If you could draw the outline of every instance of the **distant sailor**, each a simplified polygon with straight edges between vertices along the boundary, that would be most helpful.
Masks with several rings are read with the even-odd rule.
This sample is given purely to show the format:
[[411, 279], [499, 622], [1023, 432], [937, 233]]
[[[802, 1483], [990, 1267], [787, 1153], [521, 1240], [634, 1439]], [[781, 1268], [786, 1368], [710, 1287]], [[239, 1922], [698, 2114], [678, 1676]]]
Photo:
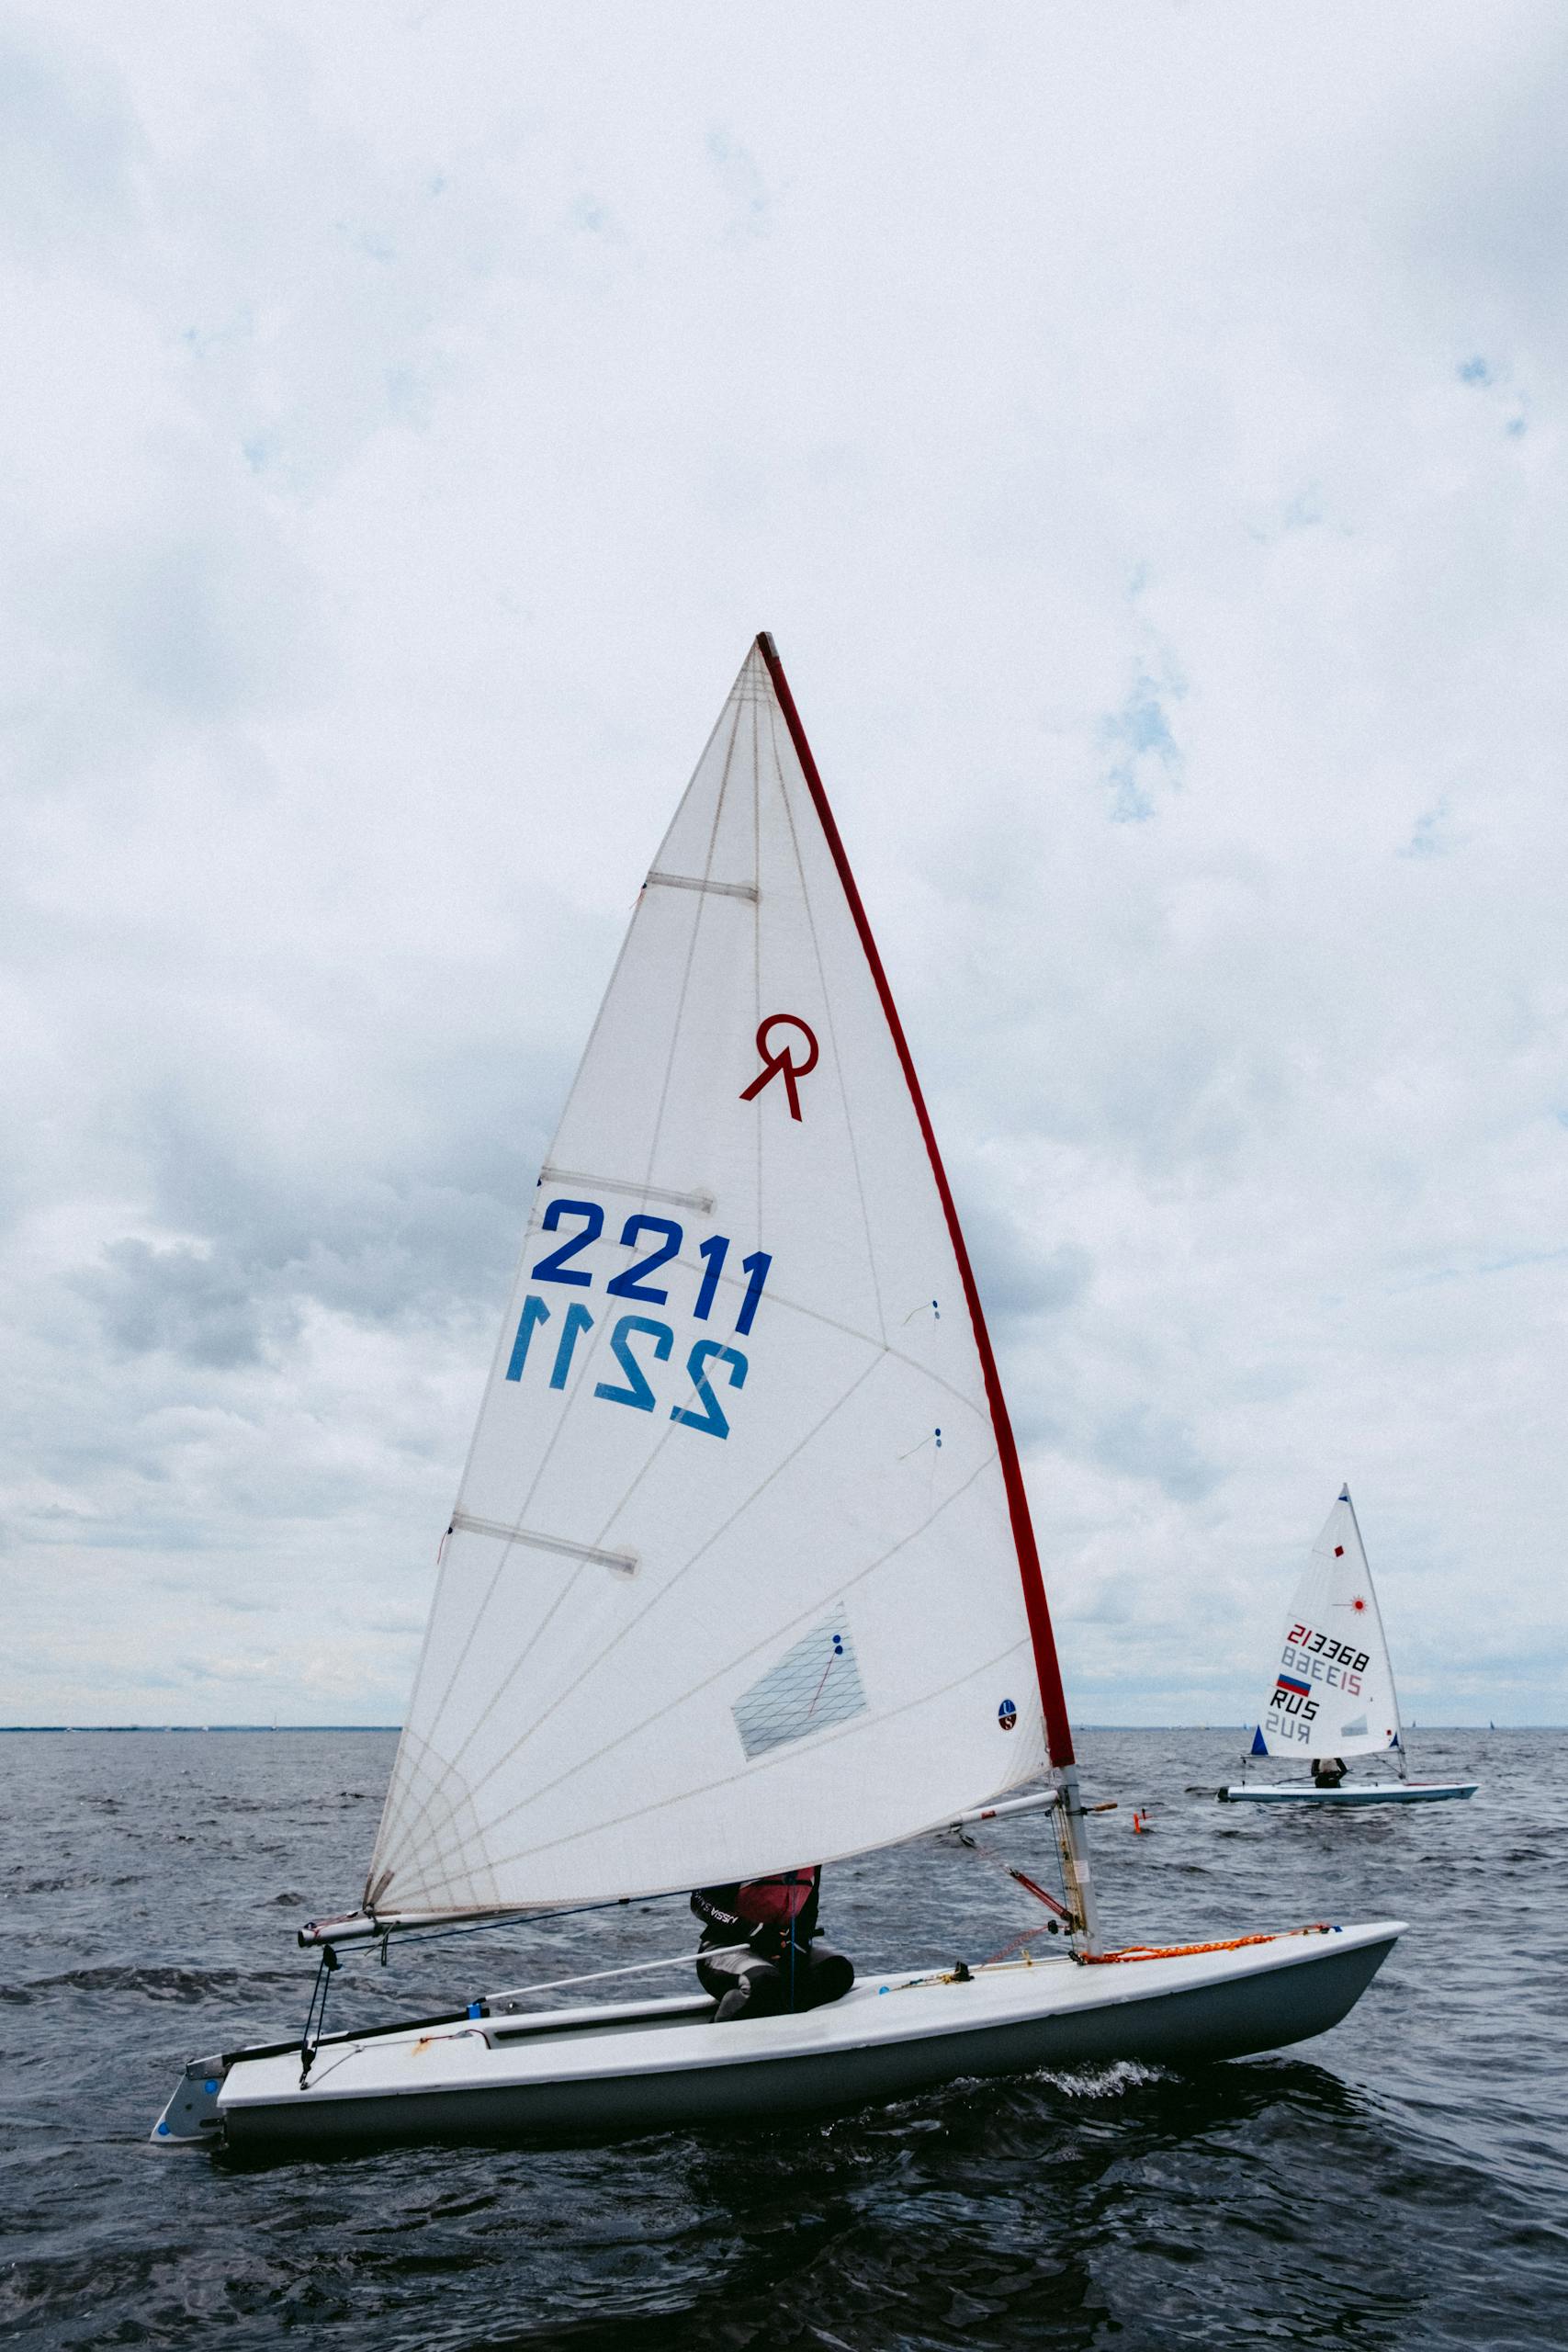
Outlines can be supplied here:
[[811, 2008], [842, 1997], [855, 1982], [852, 1961], [821, 1939], [817, 1925], [821, 1875], [819, 1865], [759, 1880], [697, 1890], [691, 1897], [691, 1908], [704, 1926], [696, 1963], [700, 1984], [717, 2002], [715, 2021], [772, 2016]]
[[1311, 1768], [1314, 1785], [1322, 1788], [1336, 1788], [1342, 1782], [1347, 1773], [1347, 1767], [1343, 1759], [1337, 1757], [1325, 1757], [1313, 1758]]

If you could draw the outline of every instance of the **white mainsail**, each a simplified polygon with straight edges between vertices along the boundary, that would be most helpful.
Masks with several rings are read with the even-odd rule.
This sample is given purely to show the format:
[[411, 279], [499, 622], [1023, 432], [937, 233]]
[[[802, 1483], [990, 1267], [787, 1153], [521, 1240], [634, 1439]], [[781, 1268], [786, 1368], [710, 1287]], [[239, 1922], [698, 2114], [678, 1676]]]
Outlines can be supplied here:
[[1017, 1467], [929, 1139], [837, 838], [761, 641], [747, 661], [649, 876], [545, 1169], [447, 1540], [428, 1632], [366, 1889], [367, 1907], [405, 1919], [612, 1897], [731, 1880], [872, 1848], [945, 1821], [1041, 1772], [1046, 1756], [1029, 1611], [1044, 1617]]
[[1398, 1746], [1400, 1724], [1390, 1658], [1366, 1555], [1348, 1489], [1342, 1488], [1310, 1556], [1286, 1621], [1273, 1687], [1253, 1742], [1253, 1752], [1300, 1758], [1382, 1754]]

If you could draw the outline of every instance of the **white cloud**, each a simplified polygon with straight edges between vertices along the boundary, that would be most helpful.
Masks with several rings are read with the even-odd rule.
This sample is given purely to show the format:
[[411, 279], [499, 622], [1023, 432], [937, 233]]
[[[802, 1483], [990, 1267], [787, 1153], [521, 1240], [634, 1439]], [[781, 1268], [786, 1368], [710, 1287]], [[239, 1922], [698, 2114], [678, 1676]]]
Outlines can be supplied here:
[[1562, 702], [1562, 22], [1547, 6], [804, 8], [782, 24], [722, 10], [148, 6], [122, 16], [65, 0], [14, 30], [5, 90], [0, 646], [6, 773], [5, 1272], [11, 1348], [1, 1574], [17, 1650], [0, 1713], [17, 1719], [396, 1718], [531, 1176], [645, 863], [752, 628], [779, 633], [969, 1204], [1031, 1470], [1075, 1706], [1089, 1717], [1243, 1716], [1272, 1611], [1343, 1476], [1355, 1489], [1414, 1711], [1561, 1721], [1564, 1071]]

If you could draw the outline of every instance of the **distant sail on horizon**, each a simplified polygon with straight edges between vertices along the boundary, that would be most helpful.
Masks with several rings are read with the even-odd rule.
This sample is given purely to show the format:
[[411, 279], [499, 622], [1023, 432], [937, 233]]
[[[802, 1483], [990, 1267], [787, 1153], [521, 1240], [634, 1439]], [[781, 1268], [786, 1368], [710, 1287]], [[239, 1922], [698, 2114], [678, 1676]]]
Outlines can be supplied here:
[[1302, 1758], [1382, 1754], [1399, 1746], [1400, 1721], [1391, 1661], [1365, 1549], [1347, 1487], [1342, 1487], [1295, 1589], [1281, 1636], [1272, 1686], [1254, 1735], [1251, 1753]]

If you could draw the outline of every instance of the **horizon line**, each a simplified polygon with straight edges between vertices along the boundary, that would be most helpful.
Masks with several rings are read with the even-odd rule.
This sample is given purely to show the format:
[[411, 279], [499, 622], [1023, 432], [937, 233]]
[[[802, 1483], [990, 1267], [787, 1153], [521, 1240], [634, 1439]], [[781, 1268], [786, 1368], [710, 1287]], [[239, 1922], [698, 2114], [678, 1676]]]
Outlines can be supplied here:
[[[85, 1724], [79, 1723], [0, 1724], [0, 1736], [83, 1735], [118, 1736], [141, 1733], [164, 1735], [220, 1735], [253, 1733], [273, 1736], [327, 1733], [400, 1734], [404, 1726], [395, 1724], [327, 1723], [287, 1724], [240, 1722]], [[1255, 1724], [1209, 1721], [1150, 1723], [1080, 1722], [1074, 1729], [1086, 1733], [1178, 1731], [1229, 1733], [1250, 1731]], [[1498, 1724], [1488, 1719], [1485, 1723], [1416, 1723], [1404, 1728], [1422, 1732], [1545, 1731], [1568, 1729], [1563, 1722]]]

